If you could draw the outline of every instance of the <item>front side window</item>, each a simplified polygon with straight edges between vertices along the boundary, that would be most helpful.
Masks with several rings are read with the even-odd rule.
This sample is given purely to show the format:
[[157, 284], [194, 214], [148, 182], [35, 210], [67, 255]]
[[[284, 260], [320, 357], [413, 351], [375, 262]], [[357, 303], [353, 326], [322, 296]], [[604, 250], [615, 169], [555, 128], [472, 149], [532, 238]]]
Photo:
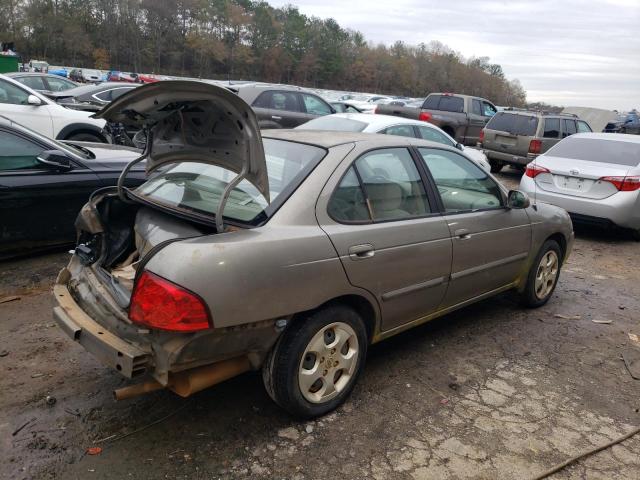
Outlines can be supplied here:
[[372, 151], [365, 154], [354, 163], [355, 171], [361, 183], [362, 192], [370, 215], [374, 221], [401, 220], [423, 216], [431, 212], [424, 185], [416, 166], [408, 150], [403, 148], [391, 148]]
[[482, 115], [486, 117], [493, 117], [497, 112], [496, 108], [491, 104], [485, 101], [482, 101]]
[[546, 118], [544, 121], [544, 131], [543, 138], [559, 138], [560, 134], [560, 119], [554, 118]]
[[432, 141], [443, 144], [449, 146], [455, 146], [455, 142], [454, 142], [445, 134], [433, 128], [422, 126], [417, 126], [418, 129], [422, 138], [426, 140]]
[[446, 212], [451, 213], [470, 211], [501, 207], [503, 202], [499, 186], [485, 172], [468, 159], [454, 152], [443, 150], [427, 148], [419, 148], [420, 153], [436, 184]]
[[327, 115], [332, 113], [329, 105], [317, 97], [307, 94], [302, 94], [303, 102], [307, 113], [315, 115]]
[[578, 122], [577, 120], [577, 129], [578, 133], [583, 133], [592, 132], [592, 130], [588, 123], [584, 121], [579, 120]]
[[[246, 180], [241, 181], [229, 196], [224, 212], [224, 217], [250, 224], [257, 224], [267, 217], [281, 205], [295, 188], [301, 183], [326, 154], [324, 149], [313, 146], [279, 140], [264, 138], [263, 142], [265, 153], [271, 203], [269, 204], [256, 187]], [[151, 201], [179, 210], [214, 218], [224, 190], [237, 174], [218, 166], [194, 162], [180, 162], [164, 167], [161, 172], [135, 190], [138, 195]]]
[[42, 147], [24, 138], [4, 130], [0, 130], [0, 171], [8, 171], [19, 170], [36, 169], [41, 167], [36, 157], [43, 151]]
[[396, 125], [398, 126], [393, 126], [386, 129], [382, 132], [388, 135], [392, 135], [399, 136], [415, 138], [415, 133], [414, 129], [412, 125]]
[[576, 122], [573, 120], [564, 119], [563, 122], [563, 130], [562, 137], [564, 138], [573, 134], [577, 133]]
[[47, 80], [48, 85], [48, 89], [55, 92], [68, 90], [68, 89], [76, 87], [75, 83], [59, 78], [48, 77]]
[[27, 105], [28, 101], [29, 93], [26, 91], [6, 81], [0, 79], [0, 103], [9, 104], [23, 105]]

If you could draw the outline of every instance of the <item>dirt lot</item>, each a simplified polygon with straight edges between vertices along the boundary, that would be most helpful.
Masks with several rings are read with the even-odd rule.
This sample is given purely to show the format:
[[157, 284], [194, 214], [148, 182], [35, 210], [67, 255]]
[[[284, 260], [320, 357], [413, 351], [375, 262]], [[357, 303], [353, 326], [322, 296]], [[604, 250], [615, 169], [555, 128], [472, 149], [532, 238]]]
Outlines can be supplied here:
[[[372, 347], [365, 372], [349, 401], [335, 413], [313, 422], [295, 422], [269, 400], [256, 373], [246, 374], [184, 400], [167, 391], [115, 404], [111, 390], [126, 383], [62, 334], [51, 318], [52, 297], [48, 291], [58, 269], [66, 262], [69, 254], [57, 253], [0, 265], [0, 298], [19, 293], [20, 299], [0, 305], [0, 479], [222, 478], [343, 479], [525, 479], [581, 451], [608, 441], [640, 425], [640, 381], [632, 379], [620, 355], [640, 355], [640, 346], [627, 335], [640, 332], [640, 245], [620, 233], [579, 231], [573, 255], [565, 267], [553, 300], [540, 310], [522, 310], [510, 294], [480, 303]], [[640, 435], [587, 459], [552, 477], [558, 479], [640, 479]], [[507, 185], [518, 181], [513, 171], [501, 175]], [[86, 455], [85, 450], [96, 445], [102, 447], [101, 455]], [[51, 406], [45, 401], [48, 395], [57, 399]]]

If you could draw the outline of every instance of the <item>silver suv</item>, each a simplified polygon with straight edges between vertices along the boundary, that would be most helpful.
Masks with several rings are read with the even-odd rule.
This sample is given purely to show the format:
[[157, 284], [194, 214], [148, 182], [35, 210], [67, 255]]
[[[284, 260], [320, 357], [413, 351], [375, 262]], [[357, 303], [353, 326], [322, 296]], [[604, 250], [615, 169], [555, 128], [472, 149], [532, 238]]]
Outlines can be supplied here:
[[540, 154], [544, 153], [562, 139], [576, 133], [592, 132], [591, 128], [587, 122], [572, 114], [556, 114], [528, 111], [503, 111], [497, 113], [488, 123], [481, 133], [478, 147], [482, 148], [491, 165], [491, 172], [496, 173], [500, 171], [505, 164], [524, 167]]

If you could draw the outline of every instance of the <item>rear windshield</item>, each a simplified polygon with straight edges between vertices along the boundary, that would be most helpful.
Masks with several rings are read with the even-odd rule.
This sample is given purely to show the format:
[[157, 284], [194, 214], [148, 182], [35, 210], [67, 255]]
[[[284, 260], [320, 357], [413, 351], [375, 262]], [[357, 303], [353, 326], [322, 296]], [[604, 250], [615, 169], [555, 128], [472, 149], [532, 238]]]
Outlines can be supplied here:
[[[254, 225], [260, 224], [276, 211], [314, 168], [326, 154], [326, 150], [314, 146], [272, 139], [263, 139], [267, 168], [271, 204], [266, 200], [256, 187], [246, 180], [241, 181], [232, 191], [228, 198], [224, 211], [224, 218]], [[136, 193], [146, 199], [175, 209], [206, 216], [214, 219], [224, 189], [232, 181], [236, 174], [219, 166], [194, 162], [179, 162], [162, 168], [159, 173], [136, 189]]]
[[457, 97], [449, 95], [429, 95], [422, 106], [423, 109], [429, 109], [453, 112], [460, 113], [464, 113], [464, 101], [462, 97]]
[[367, 123], [351, 119], [331, 116], [324, 116], [311, 120], [300, 126], [296, 127], [296, 129], [312, 130], [326, 130], [337, 131], [362, 132], [367, 127]]
[[515, 135], [534, 136], [536, 133], [538, 125], [538, 118], [534, 116], [522, 115], [503, 112], [498, 112], [488, 123], [486, 127], [488, 129], [499, 131], [507, 132]]
[[585, 138], [571, 136], [561, 141], [549, 150], [546, 155], [602, 163], [610, 163], [632, 167], [640, 165], [640, 143], [635, 143], [603, 139]]

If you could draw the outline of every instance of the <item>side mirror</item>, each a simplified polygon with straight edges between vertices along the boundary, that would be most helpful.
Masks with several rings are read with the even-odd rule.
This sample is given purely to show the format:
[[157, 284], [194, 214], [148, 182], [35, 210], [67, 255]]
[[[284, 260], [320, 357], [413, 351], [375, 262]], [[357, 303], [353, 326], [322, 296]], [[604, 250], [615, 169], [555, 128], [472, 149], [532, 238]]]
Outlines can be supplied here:
[[39, 106], [43, 103], [41, 99], [36, 96], [32, 94], [30, 94], [27, 99], [27, 104], [33, 106]]
[[56, 150], [47, 150], [42, 152], [36, 157], [38, 162], [51, 169], [58, 170], [71, 170], [72, 166], [71, 162], [69, 158], [64, 151]]
[[464, 148], [463, 144], [458, 142], [457, 144], [456, 142], [455, 148], [461, 151], [465, 150], [464, 149]]
[[508, 193], [507, 206], [512, 209], [522, 209], [530, 207], [530, 201], [529, 196], [525, 193], [518, 190], [510, 190]]

